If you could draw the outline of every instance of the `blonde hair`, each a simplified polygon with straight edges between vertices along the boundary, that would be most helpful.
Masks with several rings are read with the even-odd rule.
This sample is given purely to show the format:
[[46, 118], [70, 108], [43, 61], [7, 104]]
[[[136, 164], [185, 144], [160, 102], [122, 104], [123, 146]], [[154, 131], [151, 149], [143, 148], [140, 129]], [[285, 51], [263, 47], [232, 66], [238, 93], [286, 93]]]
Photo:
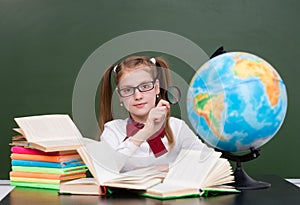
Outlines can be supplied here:
[[[102, 133], [104, 129], [104, 124], [109, 121], [113, 120], [112, 103], [113, 90], [112, 85], [111, 78], [113, 74], [114, 80], [117, 86], [121, 77], [124, 73], [131, 72], [138, 69], [148, 67], [146, 70], [148, 72], [152, 75], [153, 79], [158, 78], [160, 86], [160, 91], [159, 96], [156, 101], [156, 105], [160, 99], [166, 99], [166, 92], [167, 88], [171, 86], [171, 76], [168, 64], [163, 58], [159, 57], [155, 58], [156, 63], [155, 64], [151, 61], [149, 57], [143, 56], [130, 56], [122, 61], [116, 66], [112, 65], [107, 68], [101, 80], [100, 87], [100, 100], [99, 123], [99, 127]], [[165, 126], [165, 131], [169, 146], [172, 147], [174, 144], [174, 135], [170, 126], [169, 122], [170, 116], [170, 112], [168, 112], [167, 117], [167, 122]]]

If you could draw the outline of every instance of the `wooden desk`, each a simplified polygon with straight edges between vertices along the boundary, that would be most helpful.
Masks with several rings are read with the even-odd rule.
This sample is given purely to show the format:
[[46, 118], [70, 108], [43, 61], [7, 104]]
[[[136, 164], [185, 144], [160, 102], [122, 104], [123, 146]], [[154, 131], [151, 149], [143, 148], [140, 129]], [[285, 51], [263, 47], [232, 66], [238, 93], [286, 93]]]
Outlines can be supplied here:
[[181, 204], [192, 205], [196, 204], [205, 205], [260, 205], [293, 205], [300, 204], [300, 188], [278, 176], [267, 175], [265, 176], [261, 176], [255, 177], [255, 179], [271, 183], [271, 188], [258, 190], [251, 190], [243, 191], [238, 194], [223, 195], [219, 196], [206, 198], [202, 197], [198, 198], [190, 198], [171, 200], [164, 200], [164, 201], [148, 198], [138, 197], [127, 193], [111, 197], [90, 196], [68, 195], [58, 195], [56, 191], [38, 189], [24, 188], [16, 187], [0, 204], [11, 205], [44, 205], [48, 204], [55, 205], [59, 204], [66, 205], [99, 205], [97, 204], [106, 205], [116, 204], [119, 205], [129, 205], [144, 204], [148, 205], [171, 204]]

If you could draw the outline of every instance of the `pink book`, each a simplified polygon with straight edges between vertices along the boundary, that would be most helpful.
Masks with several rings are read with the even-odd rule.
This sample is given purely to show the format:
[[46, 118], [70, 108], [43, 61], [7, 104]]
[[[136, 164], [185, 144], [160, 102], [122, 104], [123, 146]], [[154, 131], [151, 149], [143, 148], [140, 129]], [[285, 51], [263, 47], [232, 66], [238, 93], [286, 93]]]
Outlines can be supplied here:
[[27, 148], [20, 146], [13, 146], [11, 149], [11, 151], [12, 153], [23, 154], [41, 155], [54, 156], [63, 155], [72, 154], [76, 154], [77, 152], [76, 150], [64, 151], [48, 152], [42, 152], [44, 151], [28, 148]]

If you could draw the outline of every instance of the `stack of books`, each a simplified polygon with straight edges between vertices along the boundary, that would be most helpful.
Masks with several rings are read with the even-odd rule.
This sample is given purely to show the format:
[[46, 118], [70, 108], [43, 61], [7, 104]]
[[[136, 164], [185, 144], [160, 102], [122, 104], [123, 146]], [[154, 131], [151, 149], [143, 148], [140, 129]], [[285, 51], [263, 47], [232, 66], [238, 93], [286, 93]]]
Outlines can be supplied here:
[[92, 141], [91, 139], [83, 137], [71, 118], [65, 114], [53, 114], [51, 115], [44, 115], [24, 117], [20, 117], [14, 119], [19, 127], [12, 129], [18, 133], [18, 135], [12, 138], [11, 149], [11, 158], [12, 170], [10, 174], [11, 185], [18, 186], [35, 187], [40, 188], [59, 189], [60, 183], [64, 181], [86, 177], [87, 166], [82, 161], [79, 154], [76, 150], [83, 145]]
[[80, 157], [76, 150], [61, 151], [49, 152], [45, 152], [35, 149], [27, 148], [20, 146], [13, 146], [11, 149], [11, 158], [12, 170], [10, 173], [10, 179], [11, 185], [16, 186], [31, 187], [53, 189], [59, 189], [60, 183], [73, 179], [83, 178], [86, 177], [86, 173], [87, 169], [86, 165], [82, 162]]

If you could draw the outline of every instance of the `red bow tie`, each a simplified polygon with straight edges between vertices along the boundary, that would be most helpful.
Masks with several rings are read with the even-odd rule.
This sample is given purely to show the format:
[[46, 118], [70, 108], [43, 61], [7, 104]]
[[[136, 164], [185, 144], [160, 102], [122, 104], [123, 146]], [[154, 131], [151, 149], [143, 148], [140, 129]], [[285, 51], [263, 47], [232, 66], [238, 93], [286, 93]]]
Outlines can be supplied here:
[[[163, 126], [162, 128], [153, 135], [147, 139], [147, 143], [149, 144], [150, 148], [156, 157], [158, 157], [166, 153], [167, 151], [167, 150], [162, 141], [162, 139], [165, 135], [165, 131]], [[145, 126], [143, 125], [145, 124], [134, 121], [130, 117], [127, 122], [126, 128], [126, 132], [127, 136], [125, 137], [124, 141], [135, 134], [141, 129]]]

